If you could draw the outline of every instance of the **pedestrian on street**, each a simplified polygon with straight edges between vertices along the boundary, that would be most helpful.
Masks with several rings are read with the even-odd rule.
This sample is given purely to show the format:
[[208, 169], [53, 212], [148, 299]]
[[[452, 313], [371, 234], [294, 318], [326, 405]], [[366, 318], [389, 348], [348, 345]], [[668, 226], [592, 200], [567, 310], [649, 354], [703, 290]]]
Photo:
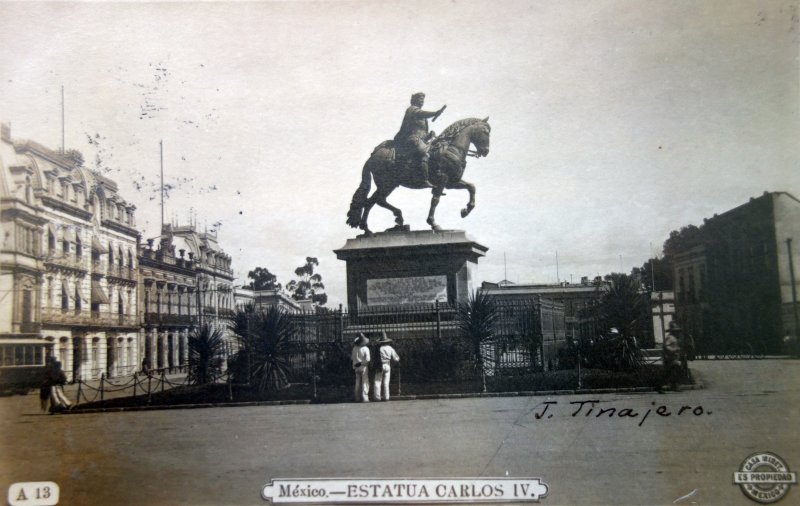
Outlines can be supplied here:
[[50, 414], [72, 408], [72, 404], [67, 398], [62, 387], [67, 383], [67, 378], [61, 367], [61, 363], [58, 361], [53, 361], [54, 366], [50, 368], [49, 381], [51, 385], [50, 390]]
[[356, 402], [369, 402], [369, 363], [371, 359], [368, 346], [369, 340], [363, 333], [359, 333], [359, 337], [355, 340], [351, 355], [352, 364], [355, 374], [355, 383], [354, 394]]
[[141, 368], [141, 373], [145, 375], [149, 375], [149, 371], [148, 360], [146, 356], [142, 361]]
[[51, 378], [53, 374], [52, 370], [55, 366], [55, 358], [51, 356], [46, 357], [46, 362], [42, 378], [40, 388], [40, 403], [42, 412], [48, 411], [50, 401], [52, 384], [51, 383]]
[[665, 337], [663, 348], [663, 379], [659, 384], [658, 390], [661, 394], [663, 384], [668, 383], [673, 391], [677, 391], [678, 377], [680, 373], [680, 367], [679, 363], [681, 346], [680, 345], [681, 329], [674, 320], [669, 322], [669, 327]]
[[391, 345], [393, 341], [387, 337], [386, 333], [382, 331], [382, 338], [378, 341], [379, 349], [380, 367], [376, 369], [375, 374], [373, 391], [375, 400], [380, 401], [388, 401], [390, 398], [390, 388], [391, 362], [395, 362], [399, 363], [400, 358], [394, 349]]

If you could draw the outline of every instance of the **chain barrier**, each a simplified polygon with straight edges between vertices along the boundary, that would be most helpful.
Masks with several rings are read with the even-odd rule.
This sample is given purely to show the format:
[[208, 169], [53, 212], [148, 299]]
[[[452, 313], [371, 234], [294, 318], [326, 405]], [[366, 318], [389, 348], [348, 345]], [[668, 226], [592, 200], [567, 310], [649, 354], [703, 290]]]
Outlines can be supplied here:
[[[92, 403], [98, 400], [103, 401], [107, 394], [132, 390], [132, 396], [136, 397], [146, 395], [149, 400], [153, 393], [159, 391], [164, 392], [167, 388], [171, 389], [190, 385], [188, 375], [182, 381], [172, 382], [166, 376], [167, 368], [158, 370], [161, 376], [156, 376], [151, 372], [145, 373], [147, 380], [134, 371], [132, 377], [121, 383], [114, 383], [107, 379], [103, 373], [100, 378], [98, 386], [94, 386], [84, 380], [77, 379], [78, 386], [75, 405], [83, 403]], [[214, 380], [218, 380], [224, 376], [224, 373]]]

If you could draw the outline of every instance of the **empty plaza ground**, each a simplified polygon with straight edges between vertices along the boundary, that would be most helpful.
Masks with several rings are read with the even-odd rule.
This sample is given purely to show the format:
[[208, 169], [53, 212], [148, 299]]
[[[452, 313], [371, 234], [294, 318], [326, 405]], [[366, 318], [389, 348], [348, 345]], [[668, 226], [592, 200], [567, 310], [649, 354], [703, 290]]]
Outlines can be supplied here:
[[[400, 401], [387, 403], [267, 406], [59, 415], [39, 415], [37, 395], [0, 398], [0, 483], [5, 493], [10, 483], [22, 481], [55, 481], [60, 485], [62, 504], [264, 504], [259, 490], [273, 478], [302, 477], [539, 477], [551, 487], [543, 504], [668, 504], [692, 492], [681, 504], [752, 504], [732, 482], [733, 473], [750, 453], [769, 450], [783, 457], [793, 471], [800, 463], [800, 361], [783, 360], [699, 361], [690, 364], [706, 389], [663, 394], [609, 394]], [[588, 404], [574, 417], [578, 401], [600, 400], [587, 418]], [[798, 504], [800, 491], [794, 488], [783, 502]], [[615, 416], [594, 416], [600, 408], [616, 408]], [[661, 404], [672, 413], [668, 418], [655, 412]], [[639, 416], [619, 417], [619, 412], [627, 408]], [[546, 402], [552, 402], [541, 419]]]

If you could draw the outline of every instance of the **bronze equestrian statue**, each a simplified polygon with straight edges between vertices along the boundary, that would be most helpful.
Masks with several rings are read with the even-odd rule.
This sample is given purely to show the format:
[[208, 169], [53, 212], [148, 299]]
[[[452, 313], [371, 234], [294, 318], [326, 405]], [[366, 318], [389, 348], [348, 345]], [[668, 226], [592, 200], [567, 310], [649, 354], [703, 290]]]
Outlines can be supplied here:
[[[491, 128], [487, 119], [468, 118], [457, 121], [448, 127], [426, 147], [429, 169], [428, 180], [414, 161], [422, 162], [426, 160], [422, 153], [417, 158], [406, 153], [397, 153], [396, 144], [403, 132], [403, 127], [395, 140], [384, 141], [376, 147], [362, 169], [362, 181], [353, 195], [347, 217], [347, 224], [354, 228], [360, 228], [368, 235], [372, 234], [367, 225], [370, 210], [376, 204], [391, 211], [395, 217], [396, 228], [402, 229], [404, 222], [401, 210], [388, 203], [385, 199], [399, 186], [414, 189], [424, 189], [433, 186], [431, 203], [427, 221], [433, 230], [440, 230], [434, 219], [435, 210], [445, 189], [466, 189], [469, 193], [469, 202], [461, 211], [461, 216], [466, 217], [475, 206], [475, 186], [462, 179], [467, 156], [481, 157], [489, 154]], [[409, 111], [415, 107], [429, 117], [437, 117], [444, 109], [431, 113], [421, 110], [421, 101], [419, 106], [414, 105], [414, 95]], [[416, 125], [427, 133], [427, 121], [422, 117], [423, 123]], [[369, 196], [372, 178], [376, 186], [375, 191]], [[475, 145], [475, 151], [470, 150], [471, 145]]]

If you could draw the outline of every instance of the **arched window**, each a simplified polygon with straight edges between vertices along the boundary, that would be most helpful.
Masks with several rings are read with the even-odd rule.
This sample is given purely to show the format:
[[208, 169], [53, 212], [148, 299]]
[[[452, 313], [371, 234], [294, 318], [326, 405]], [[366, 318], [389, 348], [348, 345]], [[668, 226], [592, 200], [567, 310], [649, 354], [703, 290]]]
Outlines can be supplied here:
[[76, 241], [75, 246], [76, 258], [79, 259], [82, 257], [82, 242], [81, 244], [80, 236], [76, 234]]
[[52, 230], [48, 229], [48, 251], [50, 254], [54, 254], [56, 249], [56, 240], [55, 235]]
[[75, 313], [78, 314], [81, 312], [81, 298], [79, 290], [79, 285], [76, 281], [75, 292], [75, 303], [74, 305]]
[[133, 269], [134, 266], [132, 254], [130, 248], [128, 251], [128, 265], [129, 269]]
[[122, 246], [119, 246], [118, 253], [118, 262], [120, 267], [122, 267], [124, 262], [123, 251], [121, 247]]

